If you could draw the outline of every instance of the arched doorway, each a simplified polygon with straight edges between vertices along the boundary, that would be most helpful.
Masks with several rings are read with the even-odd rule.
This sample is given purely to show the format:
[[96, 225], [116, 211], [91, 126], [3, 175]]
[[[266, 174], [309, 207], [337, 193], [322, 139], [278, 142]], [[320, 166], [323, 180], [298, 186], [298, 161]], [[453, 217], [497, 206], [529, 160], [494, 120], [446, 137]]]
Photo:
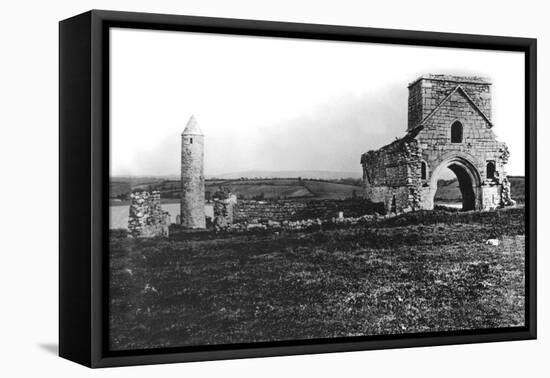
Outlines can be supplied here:
[[461, 196], [462, 204], [462, 211], [482, 209], [481, 188], [481, 182], [480, 175], [474, 164], [466, 157], [458, 155], [454, 155], [443, 160], [433, 171], [430, 180], [428, 196], [433, 209], [434, 199], [438, 189], [438, 182], [443, 176], [446, 169], [452, 171], [456, 177]]

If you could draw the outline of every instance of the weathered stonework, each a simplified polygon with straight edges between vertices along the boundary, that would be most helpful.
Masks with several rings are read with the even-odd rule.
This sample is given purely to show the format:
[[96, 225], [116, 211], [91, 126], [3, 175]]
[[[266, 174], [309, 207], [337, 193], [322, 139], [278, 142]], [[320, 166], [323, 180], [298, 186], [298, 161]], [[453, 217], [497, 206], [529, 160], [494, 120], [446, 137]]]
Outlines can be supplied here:
[[378, 212], [382, 212], [385, 210], [380, 206], [372, 203], [361, 198], [356, 199], [338, 200], [321, 200], [299, 201], [286, 200], [268, 201], [240, 200], [234, 207], [234, 223], [249, 222], [256, 222], [275, 221], [279, 222], [286, 221], [295, 221], [309, 219], [319, 219], [324, 220], [338, 217], [340, 212], [345, 217], [357, 217]]
[[230, 193], [222, 198], [213, 198], [213, 210], [214, 218], [213, 222], [215, 227], [222, 228], [226, 227], [234, 222], [234, 208], [237, 203], [237, 198], [235, 194]]
[[363, 168], [363, 178], [366, 198], [375, 203], [383, 203], [387, 213], [395, 213], [408, 211], [412, 209], [419, 208], [421, 199], [419, 189], [421, 184], [420, 173], [421, 152], [416, 139], [407, 136], [376, 151], [370, 151], [362, 156], [361, 161]]
[[182, 134], [181, 165], [181, 188], [180, 211], [180, 220], [182, 227], [190, 229], [202, 229], [206, 228], [205, 204], [205, 188], [204, 167], [203, 163], [204, 157], [204, 136], [197, 123], [193, 115], [188, 122], [186, 127]]
[[404, 212], [419, 209], [433, 209], [433, 201], [441, 171], [445, 168], [451, 169], [457, 176], [463, 199], [463, 210], [485, 210], [515, 204], [510, 195], [510, 185], [507, 179], [505, 168], [509, 155], [507, 147], [504, 143], [497, 141], [492, 130], [491, 111], [490, 82], [484, 78], [441, 75], [426, 75], [409, 84], [408, 126], [406, 136], [380, 149], [363, 154], [361, 160], [366, 197], [372, 201], [384, 203], [388, 212]]
[[154, 191], [151, 193], [145, 191], [131, 194], [131, 202], [129, 212], [128, 225], [129, 235], [133, 237], [145, 237], [168, 236], [170, 220], [170, 214], [162, 210], [160, 202], [160, 192]]

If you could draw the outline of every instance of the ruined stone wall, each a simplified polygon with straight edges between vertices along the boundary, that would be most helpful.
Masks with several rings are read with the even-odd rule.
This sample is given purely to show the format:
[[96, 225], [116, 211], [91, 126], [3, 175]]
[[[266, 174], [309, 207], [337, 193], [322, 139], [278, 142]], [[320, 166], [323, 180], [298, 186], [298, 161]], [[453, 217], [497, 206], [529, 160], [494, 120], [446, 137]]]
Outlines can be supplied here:
[[222, 199], [216, 198], [213, 201], [213, 220], [214, 226], [221, 227], [226, 227], [226, 226], [234, 223], [235, 217], [235, 212], [234, 208], [237, 203], [237, 197], [233, 194], [229, 194], [227, 197]]
[[416, 209], [418, 207], [419, 197], [421, 153], [417, 141], [413, 138], [407, 136], [375, 151], [370, 151], [362, 155], [361, 162], [363, 169], [363, 179], [366, 198], [375, 203], [383, 203], [387, 212], [402, 212]]
[[247, 221], [253, 222], [267, 220], [280, 221], [294, 219], [297, 213], [303, 210], [307, 206], [306, 202], [296, 201], [287, 201], [283, 200], [277, 201], [266, 201], [244, 200], [240, 200], [235, 207], [234, 218], [236, 223]]
[[322, 200], [300, 201], [278, 200], [280, 201], [264, 201], [242, 200], [237, 203], [234, 208], [234, 222], [258, 222], [271, 220], [279, 222], [287, 220], [290, 221], [308, 219], [330, 219], [334, 217], [338, 217], [341, 211], [345, 217], [355, 217], [377, 212], [381, 213], [384, 212], [383, 207], [372, 203], [363, 199], [349, 199], [345, 200]]
[[200, 135], [189, 135], [183, 134], [182, 139], [181, 162], [181, 188], [180, 213], [181, 225], [186, 228], [206, 228], [205, 203], [205, 183], [203, 162], [204, 154], [204, 136]]
[[129, 235], [133, 237], [145, 237], [168, 236], [168, 229], [170, 222], [170, 217], [169, 213], [162, 210], [160, 199], [160, 192], [154, 191], [151, 193], [145, 191], [131, 194], [131, 202], [129, 210], [128, 227]]
[[409, 85], [408, 124], [408, 129], [410, 130], [415, 127], [439, 105], [452, 90], [458, 85], [465, 90], [474, 102], [487, 117], [491, 118], [491, 105], [490, 82], [484, 78], [472, 76], [468, 77], [447, 75], [425, 75]]

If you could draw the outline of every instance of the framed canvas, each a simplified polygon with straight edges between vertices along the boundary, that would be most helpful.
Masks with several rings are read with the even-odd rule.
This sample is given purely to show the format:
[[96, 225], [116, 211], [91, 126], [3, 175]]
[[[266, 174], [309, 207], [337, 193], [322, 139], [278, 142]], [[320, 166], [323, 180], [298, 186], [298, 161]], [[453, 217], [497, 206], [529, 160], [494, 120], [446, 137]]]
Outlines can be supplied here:
[[98, 367], [531, 339], [536, 338], [536, 39], [426, 32], [93, 10], [60, 22], [60, 314], [59, 355], [89, 367]]

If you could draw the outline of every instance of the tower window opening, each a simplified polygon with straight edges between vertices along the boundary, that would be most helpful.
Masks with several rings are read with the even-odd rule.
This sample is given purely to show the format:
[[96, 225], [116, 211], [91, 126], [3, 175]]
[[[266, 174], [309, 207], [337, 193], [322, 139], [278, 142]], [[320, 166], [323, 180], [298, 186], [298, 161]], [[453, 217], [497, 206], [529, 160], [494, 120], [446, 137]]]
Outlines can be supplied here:
[[451, 129], [451, 143], [462, 143], [463, 135], [463, 128], [462, 124], [458, 121], [457, 121], [452, 124]]
[[193, 145], [193, 138], [191, 138], [189, 140], [191, 145], [192, 143]]
[[487, 164], [486, 169], [486, 173], [487, 179], [494, 179], [495, 177], [496, 166], [494, 161], [488, 161]]

